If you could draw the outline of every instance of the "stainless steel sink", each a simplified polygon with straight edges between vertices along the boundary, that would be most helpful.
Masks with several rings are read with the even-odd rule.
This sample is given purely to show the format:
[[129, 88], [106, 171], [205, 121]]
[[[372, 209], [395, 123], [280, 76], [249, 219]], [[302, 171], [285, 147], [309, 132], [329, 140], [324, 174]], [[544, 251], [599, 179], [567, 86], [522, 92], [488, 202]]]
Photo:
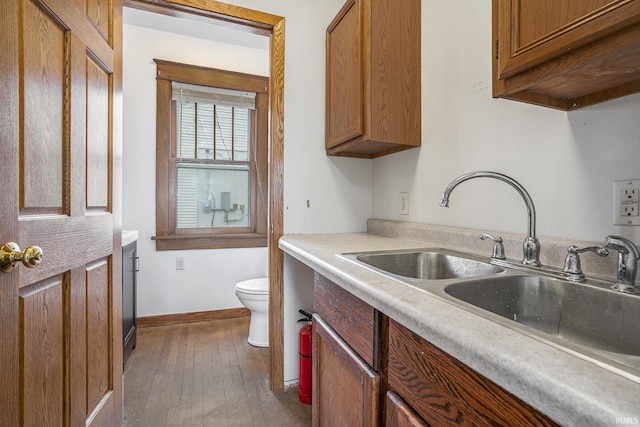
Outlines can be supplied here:
[[542, 276], [509, 275], [450, 284], [444, 288], [445, 294], [467, 303], [467, 309], [474, 310], [480, 314], [484, 311], [492, 313], [510, 321], [509, 323], [524, 326], [531, 334], [563, 346], [574, 344], [579, 346], [588, 348], [636, 369], [640, 369], [640, 297], [629, 295], [590, 285], [568, 282]]
[[486, 262], [481, 257], [441, 248], [427, 248], [338, 254], [342, 257], [419, 290], [449, 302], [470, 312], [568, 352], [640, 383], [640, 297], [610, 290], [612, 284], [590, 279], [585, 283], [577, 283], [552, 277], [555, 273], [532, 272], [518, 265], [508, 268]]
[[394, 275], [416, 279], [433, 280], [440, 280], [484, 276], [504, 272], [503, 268], [484, 262], [472, 259], [466, 256], [459, 255], [452, 251], [436, 249], [421, 249], [415, 250], [372, 252], [353, 254], [344, 254], [346, 257], [385, 273], [390, 273]]

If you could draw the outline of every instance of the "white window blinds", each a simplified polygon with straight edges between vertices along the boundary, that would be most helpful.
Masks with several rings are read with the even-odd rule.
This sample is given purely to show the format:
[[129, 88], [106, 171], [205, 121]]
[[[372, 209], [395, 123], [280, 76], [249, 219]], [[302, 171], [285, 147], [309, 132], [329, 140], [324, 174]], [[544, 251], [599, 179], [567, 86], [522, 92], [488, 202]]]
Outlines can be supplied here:
[[176, 101], [185, 102], [206, 103], [208, 104], [221, 105], [246, 109], [255, 109], [255, 93], [204, 86], [175, 82], [172, 82], [172, 100]]

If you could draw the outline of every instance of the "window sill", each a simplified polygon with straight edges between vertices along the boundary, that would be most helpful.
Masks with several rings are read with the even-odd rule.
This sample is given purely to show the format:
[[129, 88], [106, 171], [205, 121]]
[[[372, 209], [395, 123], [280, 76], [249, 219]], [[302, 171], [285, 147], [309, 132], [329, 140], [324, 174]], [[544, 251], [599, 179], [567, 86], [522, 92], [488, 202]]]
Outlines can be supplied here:
[[247, 233], [245, 234], [233, 234], [213, 235], [209, 234], [197, 235], [179, 235], [157, 236], [152, 236], [152, 240], [156, 241], [156, 251], [177, 250], [210, 249], [233, 248], [267, 247], [267, 234]]

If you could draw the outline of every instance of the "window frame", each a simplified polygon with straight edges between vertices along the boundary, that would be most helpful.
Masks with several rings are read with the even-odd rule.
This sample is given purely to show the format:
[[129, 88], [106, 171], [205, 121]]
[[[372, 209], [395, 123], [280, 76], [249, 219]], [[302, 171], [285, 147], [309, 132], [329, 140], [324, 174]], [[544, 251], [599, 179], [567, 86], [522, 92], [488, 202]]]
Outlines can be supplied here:
[[[222, 248], [266, 247], [268, 234], [267, 226], [268, 206], [268, 144], [269, 78], [265, 77], [223, 70], [154, 59], [157, 67], [156, 146], [156, 235], [151, 238], [156, 241], [156, 250], [216, 249]], [[251, 176], [251, 201], [250, 212], [250, 228], [176, 229], [176, 165], [179, 160], [176, 154], [176, 143], [175, 110], [172, 106], [171, 81], [215, 87], [256, 93], [256, 108], [254, 117], [256, 142], [250, 150]]]

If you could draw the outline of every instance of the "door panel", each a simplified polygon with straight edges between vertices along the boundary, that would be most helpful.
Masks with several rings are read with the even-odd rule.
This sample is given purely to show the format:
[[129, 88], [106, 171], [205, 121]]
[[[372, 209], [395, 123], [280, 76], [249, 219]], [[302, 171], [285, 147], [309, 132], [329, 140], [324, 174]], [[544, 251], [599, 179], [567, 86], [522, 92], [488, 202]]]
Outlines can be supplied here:
[[98, 64], [92, 57], [87, 56], [87, 122], [92, 124], [87, 133], [87, 208], [101, 208], [106, 209], [108, 205], [108, 192], [109, 178], [108, 174], [109, 158], [109, 109], [110, 101], [109, 96], [110, 74]]
[[65, 60], [69, 46], [65, 31], [53, 18], [51, 14], [27, 0], [24, 4], [22, 19], [24, 23], [37, 23], [37, 26], [22, 25], [23, 48], [21, 51], [23, 63], [22, 71], [23, 93], [20, 99], [23, 107], [21, 117], [24, 121], [23, 136], [20, 149], [21, 171], [21, 214], [43, 213], [63, 213], [63, 191], [65, 179], [63, 169], [64, 135], [63, 124], [69, 111], [64, 112], [66, 83], [69, 70]]
[[35, 270], [18, 264], [12, 273], [0, 273], [0, 385], [0, 424], [33, 426], [119, 426], [122, 420], [121, 275], [119, 180], [120, 131], [121, 49], [121, 0], [16, 0], [0, 3], [0, 24], [5, 35], [0, 41], [0, 118], [4, 126], [0, 138], [0, 166], [5, 174], [4, 191], [0, 195], [0, 244], [12, 240], [21, 246], [38, 245], [44, 250], [44, 260]]
[[111, 388], [109, 361], [112, 350], [109, 325], [113, 323], [111, 319], [112, 315], [109, 305], [110, 298], [109, 279], [109, 269], [106, 259], [86, 267], [87, 297], [87, 305], [86, 309], [87, 317], [87, 341], [92, 344], [87, 348], [86, 358], [87, 362], [87, 372], [92, 373], [88, 377], [87, 392], [88, 406], [91, 412], [108, 393]]
[[23, 287], [20, 291], [21, 358], [23, 389], [21, 393], [21, 414], [25, 426], [63, 425], [65, 353], [64, 342], [63, 312], [64, 296], [63, 276], [59, 276]]

